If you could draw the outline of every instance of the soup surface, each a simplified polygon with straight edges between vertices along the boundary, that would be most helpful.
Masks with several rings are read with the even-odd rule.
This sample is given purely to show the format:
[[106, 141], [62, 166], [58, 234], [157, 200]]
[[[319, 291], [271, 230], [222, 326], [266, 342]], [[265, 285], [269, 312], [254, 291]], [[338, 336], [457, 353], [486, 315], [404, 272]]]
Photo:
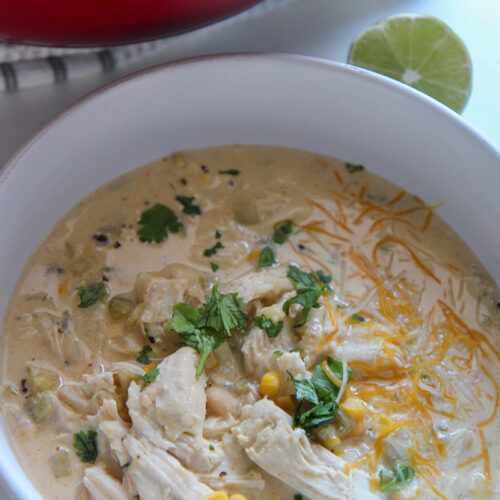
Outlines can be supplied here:
[[421, 199], [366, 171], [363, 167], [311, 153], [274, 147], [232, 146], [177, 153], [119, 177], [82, 201], [57, 224], [29, 261], [19, 281], [4, 322], [2, 341], [2, 413], [19, 460], [34, 484], [47, 499], [252, 499], [483, 499], [499, 497], [500, 445], [499, 393], [500, 359], [500, 296], [495, 284], [463, 241]]

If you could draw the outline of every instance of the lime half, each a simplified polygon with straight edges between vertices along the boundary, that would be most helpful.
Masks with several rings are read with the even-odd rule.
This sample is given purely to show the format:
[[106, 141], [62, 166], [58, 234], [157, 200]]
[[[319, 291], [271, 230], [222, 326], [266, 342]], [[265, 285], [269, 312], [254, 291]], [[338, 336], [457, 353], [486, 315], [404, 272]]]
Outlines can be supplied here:
[[350, 51], [348, 63], [377, 72], [395, 79], [423, 92], [441, 102], [459, 113], [463, 110], [470, 94], [472, 66], [468, 51], [462, 40], [444, 23], [435, 17], [416, 14], [403, 14], [389, 17], [371, 26], [353, 41]]

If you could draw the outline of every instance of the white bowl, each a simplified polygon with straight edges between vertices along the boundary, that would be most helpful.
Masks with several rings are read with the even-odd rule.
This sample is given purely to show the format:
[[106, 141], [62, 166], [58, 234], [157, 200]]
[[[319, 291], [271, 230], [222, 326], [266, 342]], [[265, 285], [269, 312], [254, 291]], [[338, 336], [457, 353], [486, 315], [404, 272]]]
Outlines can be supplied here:
[[[58, 116], [35, 136], [4, 168], [0, 180], [1, 243], [0, 248], [0, 315], [4, 312], [18, 276], [33, 250], [48, 231], [65, 212], [95, 188], [126, 171], [178, 149], [237, 143], [281, 145], [316, 151], [364, 165], [431, 203], [446, 202], [438, 211], [465, 239], [499, 283], [500, 277], [500, 155], [456, 114], [430, 98], [390, 79], [351, 66], [298, 56], [237, 54], [207, 57], [167, 64], [142, 72], [99, 90], [80, 101]], [[4, 428], [0, 426], [0, 473], [16, 499], [41, 499], [17, 463], [9, 447]]]

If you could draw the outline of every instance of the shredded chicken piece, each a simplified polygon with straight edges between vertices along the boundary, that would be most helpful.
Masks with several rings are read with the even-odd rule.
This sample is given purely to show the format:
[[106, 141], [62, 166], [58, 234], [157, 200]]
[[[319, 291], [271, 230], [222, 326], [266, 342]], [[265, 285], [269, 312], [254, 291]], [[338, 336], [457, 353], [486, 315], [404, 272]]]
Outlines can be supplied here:
[[144, 302], [144, 311], [142, 317], [143, 323], [162, 323], [171, 319], [173, 308], [178, 302], [182, 302], [187, 283], [186, 279], [167, 279], [160, 277], [153, 277], [147, 273], [141, 273], [137, 279], [136, 288], [136, 293], [139, 299]]
[[232, 293], [237, 292], [243, 299], [247, 303], [257, 299], [265, 299], [269, 301], [275, 301], [279, 298], [286, 292], [294, 290], [292, 283], [286, 276], [286, 270], [282, 265], [272, 269], [264, 269], [254, 272], [246, 273], [242, 276], [235, 279], [229, 283], [221, 283], [221, 293]]
[[368, 500], [380, 498], [378, 494], [370, 492], [368, 475], [360, 470], [353, 470], [349, 475], [344, 472], [346, 463], [341, 459], [318, 444], [311, 442], [302, 429], [292, 429], [290, 416], [280, 409], [271, 400], [263, 399], [255, 404], [243, 407], [242, 421], [232, 429], [238, 440], [245, 450], [249, 458], [265, 471], [293, 487], [301, 493], [317, 500]]
[[128, 493], [122, 486], [120, 482], [115, 479], [108, 474], [99, 466], [87, 468], [86, 467], [84, 475], [83, 482], [90, 494], [93, 500], [132, 500], [133, 496]]
[[183, 347], [165, 358], [159, 366], [160, 373], [155, 381], [142, 390], [139, 384], [133, 382], [129, 387], [127, 404], [132, 422], [132, 431], [137, 435], [146, 437], [156, 446], [172, 453], [187, 467], [198, 472], [207, 472], [213, 469], [221, 460], [220, 454], [209, 449], [209, 442], [203, 438], [203, 427], [206, 411], [206, 396], [205, 392], [206, 374], [196, 377], [196, 369], [199, 359], [198, 353], [190, 347]]
[[126, 448], [132, 458], [132, 462], [128, 468], [128, 473], [139, 495], [142, 500], [199, 500], [213, 491], [199, 480], [196, 475], [182, 466], [178, 460], [168, 453], [154, 446], [148, 441], [144, 439], [139, 440], [129, 435], [124, 442]]

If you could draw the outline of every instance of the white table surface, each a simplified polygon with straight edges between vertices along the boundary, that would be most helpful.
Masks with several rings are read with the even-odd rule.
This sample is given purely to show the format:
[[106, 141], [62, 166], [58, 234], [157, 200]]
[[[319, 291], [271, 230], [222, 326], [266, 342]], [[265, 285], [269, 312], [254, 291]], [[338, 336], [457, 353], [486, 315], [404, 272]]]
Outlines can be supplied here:
[[462, 116], [500, 151], [500, 30], [498, 24], [500, 17], [500, 0], [290, 0], [279, 6], [268, 10], [257, 16], [243, 14], [229, 22], [224, 21], [193, 33], [178, 36], [167, 54], [154, 55], [123, 69], [70, 81], [63, 84], [46, 86], [9, 93], [0, 93], [0, 165], [4, 164], [12, 154], [44, 124], [65, 107], [94, 89], [120, 77], [148, 66], [170, 60], [203, 54], [237, 51], [270, 51], [302, 54], [345, 62], [351, 40], [370, 24], [388, 15], [405, 12], [419, 12], [437, 16], [451, 26], [462, 38], [469, 49], [473, 63], [473, 93]]
[[[445, 21], [461, 36], [470, 51], [473, 63], [473, 92], [462, 116], [500, 151], [500, 29], [498, 23], [500, 16], [500, 0], [290, 0], [257, 16], [242, 15], [228, 22], [222, 22], [194, 33], [178, 36], [168, 55], [152, 56], [122, 70], [70, 81], [63, 84], [40, 87], [9, 94], [0, 92], [0, 166], [4, 164], [12, 154], [52, 117], [68, 105], [96, 88], [120, 77], [151, 65], [180, 58], [204, 54], [237, 51], [266, 51], [296, 53], [345, 62], [352, 39], [370, 24], [389, 15], [406, 12], [416, 12], [434, 15]], [[6, 499], [0, 487], [0, 500]]]

